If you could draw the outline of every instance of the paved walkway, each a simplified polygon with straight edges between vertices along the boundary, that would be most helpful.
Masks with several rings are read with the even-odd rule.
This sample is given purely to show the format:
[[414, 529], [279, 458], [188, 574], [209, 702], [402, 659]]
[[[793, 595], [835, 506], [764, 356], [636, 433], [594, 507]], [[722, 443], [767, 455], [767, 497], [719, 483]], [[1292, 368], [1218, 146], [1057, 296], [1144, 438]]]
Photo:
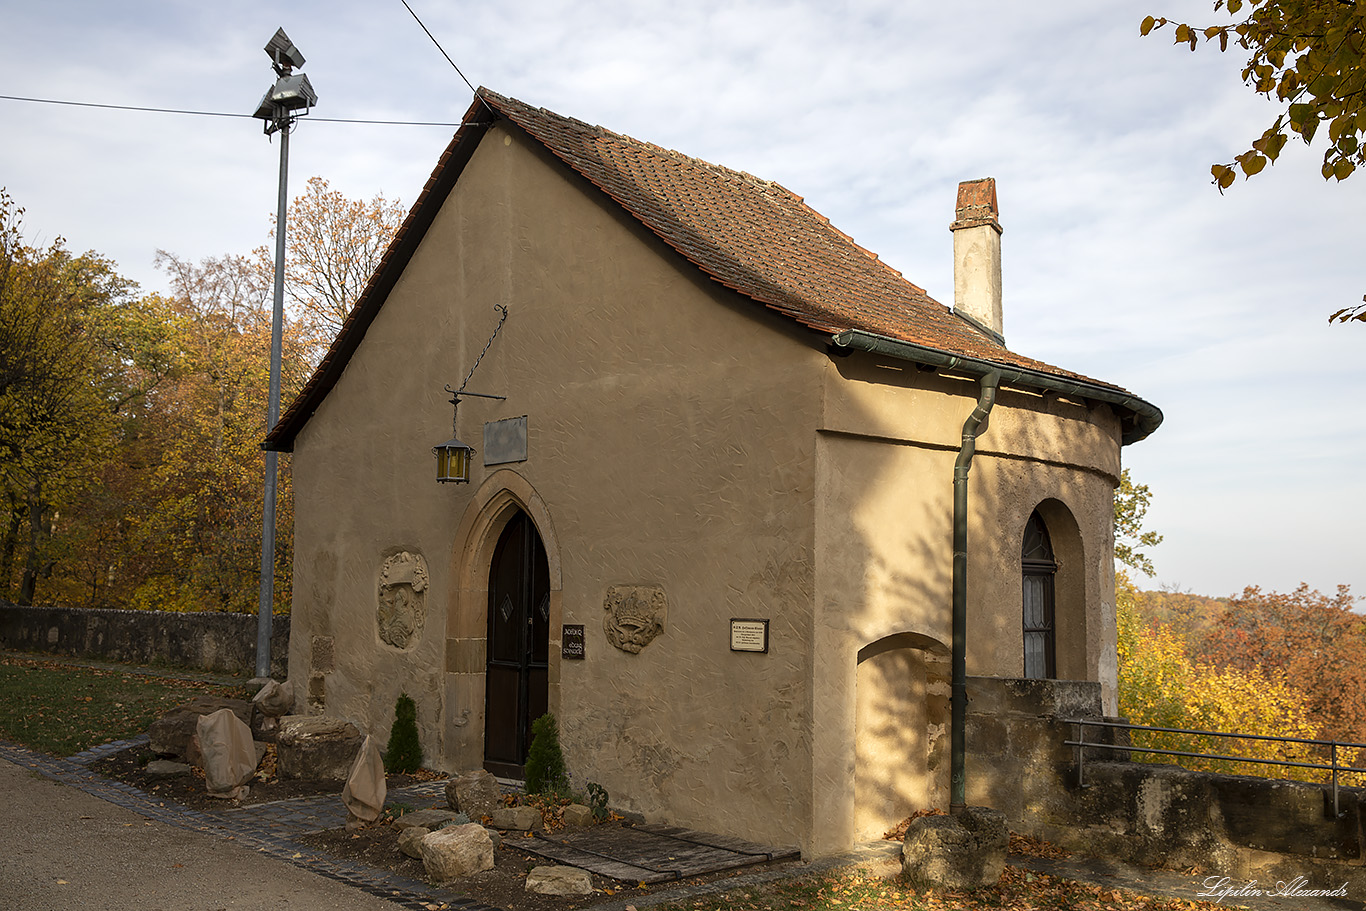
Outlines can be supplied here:
[[[444, 907], [466, 911], [497, 911], [454, 891], [324, 855], [293, 840], [299, 835], [341, 825], [327, 817], [326, 807], [340, 801], [316, 798], [312, 807], [300, 800], [254, 805], [211, 815], [156, 799], [137, 788], [99, 776], [88, 769], [92, 751], [64, 760], [0, 741], [0, 789], [10, 804], [33, 789], [25, 788], [22, 769], [84, 793], [74, 804], [45, 791], [38, 791], [28, 812], [7, 806], [7, 823], [0, 831], [0, 907], [16, 911], [43, 908], [243, 908], [242, 893], [262, 898], [261, 909], [278, 907], [282, 900], [291, 908], [391, 908], [391, 903], [420, 911]], [[246, 855], [194, 870], [203, 880], [191, 895], [147, 901], [146, 888], [170, 887], [156, 877], [196, 865], [198, 856], [216, 854], [209, 846], [227, 840]], [[302, 884], [277, 870], [246, 875], [253, 854], [281, 860], [307, 873]], [[341, 896], [360, 890], [354, 898], [373, 897], [373, 901], [343, 904], [316, 876], [341, 884]], [[40, 863], [33, 850], [35, 832], [56, 828]], [[92, 859], [118, 858], [108, 875], [91, 879]], [[128, 821], [111, 821], [105, 808], [85, 796], [128, 810]], [[121, 839], [119, 843], [83, 844], [97, 828]], [[140, 862], [150, 866], [147, 877], [120, 876], [124, 859], [132, 870]], [[424, 784], [391, 792], [396, 799], [422, 799], [415, 791], [434, 787]], [[83, 900], [64, 887], [77, 883], [97, 891]], [[104, 753], [131, 745], [126, 742], [100, 748]], [[117, 901], [120, 891], [131, 891], [127, 905]], [[195, 881], [184, 873], [173, 872], [172, 879]], [[146, 855], [138, 853], [139, 840], [148, 842]], [[300, 899], [315, 889], [317, 898]]]

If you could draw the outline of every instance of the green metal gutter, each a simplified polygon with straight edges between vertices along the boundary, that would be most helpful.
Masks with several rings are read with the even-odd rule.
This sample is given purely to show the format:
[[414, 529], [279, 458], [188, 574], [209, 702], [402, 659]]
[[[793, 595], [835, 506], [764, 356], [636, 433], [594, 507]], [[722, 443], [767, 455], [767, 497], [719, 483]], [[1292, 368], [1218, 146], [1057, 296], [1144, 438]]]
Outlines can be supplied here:
[[978, 435], [983, 432], [1001, 383], [1040, 392], [1051, 392], [1106, 403], [1122, 410], [1122, 446], [1147, 438], [1162, 422], [1162, 412], [1157, 407], [1122, 390], [1085, 381], [1064, 378], [1028, 368], [1014, 367], [946, 352], [858, 330], [848, 330], [832, 336], [834, 345], [915, 363], [976, 379], [980, 385], [979, 401], [964, 425], [961, 445], [954, 467], [951, 680], [951, 763], [950, 812], [956, 814], [965, 808], [966, 775], [965, 770], [967, 594], [968, 570], [967, 526], [968, 508], [968, 478]]
[[992, 371], [980, 379], [980, 394], [978, 403], [964, 424], [960, 451], [955, 461], [954, 480], [952, 592], [951, 707], [951, 779], [950, 812], [956, 814], [965, 808], [965, 779], [966, 656], [967, 616], [968, 527], [968, 479], [977, 436], [984, 431], [994, 403], [1000, 378], [1000, 371]]
[[1052, 392], [1109, 404], [1130, 413], [1123, 423], [1122, 445], [1126, 445], [1140, 441], [1155, 431], [1163, 419], [1161, 409], [1119, 388], [1059, 376], [1028, 368], [1000, 364], [985, 360], [957, 355], [859, 330], [847, 330], [831, 337], [835, 346], [873, 353], [936, 368], [977, 379], [981, 379], [994, 371], [999, 371], [1001, 384], [1042, 392]]

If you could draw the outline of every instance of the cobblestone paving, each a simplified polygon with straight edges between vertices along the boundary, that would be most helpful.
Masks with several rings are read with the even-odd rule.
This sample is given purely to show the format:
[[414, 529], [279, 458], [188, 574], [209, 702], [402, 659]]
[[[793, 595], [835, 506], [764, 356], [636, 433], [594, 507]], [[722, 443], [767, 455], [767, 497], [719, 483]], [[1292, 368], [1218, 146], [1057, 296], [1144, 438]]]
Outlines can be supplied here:
[[[301, 834], [335, 827], [345, 822], [345, 812], [336, 797], [304, 798], [257, 805], [212, 814], [196, 811], [171, 802], [156, 799], [134, 786], [101, 777], [85, 767], [100, 757], [138, 743], [137, 739], [99, 746], [67, 759], [57, 759], [18, 745], [0, 741], [0, 758], [125, 808], [154, 821], [229, 838], [245, 846], [416, 911], [426, 911], [444, 906], [463, 911], [500, 911], [491, 906], [409, 878], [327, 856], [293, 840]], [[441, 791], [442, 783], [432, 782], [395, 790], [392, 795], [416, 801], [428, 799]], [[324, 816], [335, 812], [338, 822]]]

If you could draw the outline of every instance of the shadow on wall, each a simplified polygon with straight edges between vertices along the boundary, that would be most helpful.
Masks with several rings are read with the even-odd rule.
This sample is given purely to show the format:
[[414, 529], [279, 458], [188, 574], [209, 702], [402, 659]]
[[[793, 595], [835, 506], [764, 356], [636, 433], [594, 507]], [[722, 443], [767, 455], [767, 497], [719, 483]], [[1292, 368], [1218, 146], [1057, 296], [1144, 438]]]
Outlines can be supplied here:
[[[23, 607], [0, 602], [0, 648], [142, 665], [168, 665], [234, 675], [254, 675], [258, 618], [254, 615], [213, 612], [193, 613], [52, 607]], [[286, 677], [290, 628], [290, 617], [274, 616], [271, 643], [271, 675], [279, 680]]]
[[[949, 708], [951, 673], [953, 451], [945, 447], [829, 436], [831, 458], [861, 445], [916, 455], [875, 458], [877, 471], [860, 479], [862, 497], [850, 500], [855, 539], [845, 542], [847, 565], [863, 567], [862, 577], [849, 577], [839, 596], [841, 616], [826, 622], [839, 625], [852, 647], [831, 657], [850, 666], [835, 669], [854, 686], [854, 833], [856, 840], [876, 839], [915, 810], [948, 807], [950, 760]], [[1083, 542], [1081, 527], [1068, 505], [1096, 499], [1098, 477], [1075, 469], [1000, 457], [1001, 438], [988, 427], [979, 440], [969, 479], [968, 674], [1015, 678], [1024, 673], [1021, 550], [1028, 516], [1038, 508], [1053, 537], [1058, 568], [1055, 597], [1056, 677], [1094, 678], [1104, 640], [1097, 628], [1102, 604], [1087, 605], [1088, 572], [1094, 574], [1092, 600], [1101, 600], [1088, 551], [1103, 548], [1105, 541]], [[967, 766], [967, 802], [996, 807], [1015, 817], [1028, 803], [1018, 788], [1018, 774], [1001, 765], [983, 721], [969, 688], [970, 733]], [[1079, 714], [1100, 718], [1102, 702], [1098, 683], [1068, 696]], [[953, 401], [959, 429], [976, 400], [977, 384], [962, 382]], [[907, 481], [908, 465], [929, 465]], [[1012, 393], [997, 408], [1021, 404]], [[1049, 760], [1056, 759], [1052, 745], [1043, 750]]]

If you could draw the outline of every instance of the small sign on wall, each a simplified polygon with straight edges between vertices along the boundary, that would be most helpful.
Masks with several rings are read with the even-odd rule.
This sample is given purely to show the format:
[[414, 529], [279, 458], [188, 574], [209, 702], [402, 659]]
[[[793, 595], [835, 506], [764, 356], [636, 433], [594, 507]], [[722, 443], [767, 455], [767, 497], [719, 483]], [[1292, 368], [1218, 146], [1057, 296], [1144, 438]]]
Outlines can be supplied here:
[[483, 435], [484, 461], [485, 466], [490, 466], [524, 461], [528, 459], [527, 426], [527, 416], [519, 417], [485, 423]]
[[769, 620], [752, 618], [732, 618], [730, 622], [730, 647], [731, 651], [767, 653], [769, 649]]
[[562, 630], [562, 659], [571, 660], [583, 660], [585, 656], [585, 650], [584, 625], [576, 624], [574, 625], [563, 625]]

